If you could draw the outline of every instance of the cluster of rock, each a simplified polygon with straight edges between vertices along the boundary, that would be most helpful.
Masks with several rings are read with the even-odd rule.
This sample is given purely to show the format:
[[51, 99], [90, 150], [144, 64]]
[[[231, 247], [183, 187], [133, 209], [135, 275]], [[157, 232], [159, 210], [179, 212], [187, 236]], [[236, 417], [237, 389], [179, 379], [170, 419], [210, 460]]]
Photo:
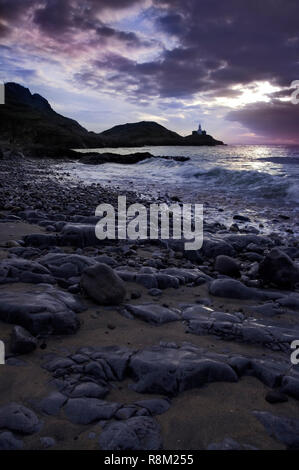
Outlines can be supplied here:
[[[65, 180], [63, 187], [46, 166], [16, 162], [13, 175], [5, 159], [0, 165], [4, 177], [0, 186], [0, 222], [17, 224], [23, 222], [36, 225], [32, 233], [1, 245], [0, 274], [0, 320], [13, 325], [7, 361], [12, 367], [17, 366], [21, 354], [38, 354], [40, 342], [54, 335], [80, 334], [79, 329], [87, 306], [101, 306], [102, 313], [108, 317], [112, 308], [123, 322], [135, 322], [155, 332], [166, 324], [184, 331], [198, 344], [199, 336], [212, 343], [216, 339], [226, 343], [227, 352], [218, 352], [186, 342], [163, 342], [146, 347], [128, 347], [121, 344], [95, 348], [87, 344], [72, 353], [45, 355], [43, 367], [56, 390], [38, 400], [28, 400], [27, 405], [10, 403], [0, 408], [0, 449], [20, 449], [26, 446], [26, 436], [33, 434], [43, 447], [55, 446], [54, 438], [40, 435], [43, 420], [55, 415], [77, 426], [93, 426], [97, 448], [112, 450], [157, 450], [163, 448], [163, 433], [156, 416], [167, 412], [178, 395], [189, 390], [200, 389], [216, 382], [230, 383], [237, 387], [243, 377], [255, 377], [267, 388], [266, 402], [272, 405], [299, 399], [299, 367], [290, 363], [290, 343], [299, 338], [298, 243], [291, 233], [264, 235], [249, 228], [235, 233], [219, 222], [204, 224], [205, 234], [202, 250], [184, 252], [183, 241], [98, 241], [95, 236], [95, 228], [98, 218], [90, 214], [101, 196], [103, 202], [116, 203], [117, 193], [95, 186], [84, 187]], [[248, 410], [265, 428], [266, 432], [288, 448], [298, 448], [298, 420], [263, 410]], [[153, 398], [141, 399], [128, 404], [125, 400], [110, 401], [108, 396], [117, 383], [125, 382], [135, 393], [152, 394]], [[222, 441], [210, 442], [209, 449], [247, 449], [255, 447], [245, 442], [238, 442], [228, 437]], [[180, 299], [180, 292], [192, 292], [192, 301]], [[249, 222], [237, 214], [235, 220], [241, 226]], [[241, 347], [244, 353], [230, 352], [230, 345]], [[167, 303], [164, 299], [170, 292], [175, 300]], [[136, 202], [136, 195], [128, 194], [129, 201]], [[146, 259], [139, 252], [150, 250]]]

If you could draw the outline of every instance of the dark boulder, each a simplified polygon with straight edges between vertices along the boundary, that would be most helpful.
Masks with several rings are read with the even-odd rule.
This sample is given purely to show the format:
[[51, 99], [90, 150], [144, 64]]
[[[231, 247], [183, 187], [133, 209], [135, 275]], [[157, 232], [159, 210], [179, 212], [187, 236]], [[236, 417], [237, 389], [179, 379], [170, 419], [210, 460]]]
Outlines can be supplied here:
[[299, 269], [296, 265], [287, 254], [283, 253], [280, 249], [274, 247], [270, 252], [264, 259], [260, 264], [259, 269], [259, 274], [262, 280], [268, 283], [272, 283], [281, 288], [291, 288], [297, 283], [299, 283]]
[[112, 268], [105, 264], [98, 263], [86, 269], [82, 274], [80, 283], [81, 287], [86, 294], [96, 302], [101, 305], [118, 305], [124, 300], [126, 293], [125, 283], [122, 280]]
[[275, 390], [271, 390], [266, 394], [265, 399], [268, 403], [273, 404], [279, 403], [283, 403], [288, 401], [288, 397], [284, 394], [279, 391]]
[[220, 255], [216, 257], [215, 266], [215, 270], [222, 274], [234, 277], [238, 277], [240, 276], [240, 272], [239, 263], [238, 263], [232, 258], [228, 256], [224, 255]]

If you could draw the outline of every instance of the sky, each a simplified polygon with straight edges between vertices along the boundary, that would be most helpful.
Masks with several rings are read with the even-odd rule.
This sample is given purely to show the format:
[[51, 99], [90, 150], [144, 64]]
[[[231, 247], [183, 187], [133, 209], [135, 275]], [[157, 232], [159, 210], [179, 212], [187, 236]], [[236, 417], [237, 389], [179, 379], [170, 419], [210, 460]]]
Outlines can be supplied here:
[[100, 132], [115, 125], [144, 120], [155, 121], [183, 135], [189, 135], [200, 123], [207, 132], [226, 143], [261, 144], [299, 144], [299, 106], [292, 98], [299, 88], [299, 0], [68, 0], [0, 0], [0, 82], [14, 81], [47, 98], [54, 109], [63, 115], [74, 118], [89, 130]]

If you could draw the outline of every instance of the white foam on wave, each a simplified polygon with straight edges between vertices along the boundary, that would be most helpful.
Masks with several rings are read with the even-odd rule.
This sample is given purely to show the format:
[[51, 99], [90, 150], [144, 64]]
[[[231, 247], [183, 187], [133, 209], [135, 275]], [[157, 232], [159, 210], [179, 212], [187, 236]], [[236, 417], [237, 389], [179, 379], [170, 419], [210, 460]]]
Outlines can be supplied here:
[[[98, 166], [73, 163], [73, 173], [87, 183], [95, 182], [113, 184], [132, 188], [154, 188], [168, 191], [174, 188], [179, 188], [189, 194], [193, 189], [197, 192], [204, 191], [241, 197], [251, 200], [259, 199], [271, 201], [279, 204], [287, 203], [293, 205], [299, 202], [298, 168], [297, 157], [290, 156], [290, 151], [285, 148], [281, 149], [262, 147], [255, 148], [230, 146], [226, 148], [175, 149], [170, 147], [144, 149], [155, 155], [184, 155], [190, 157], [190, 161], [182, 162], [154, 157], [134, 165], [108, 164]], [[267, 155], [267, 158], [260, 158], [260, 154]]]
[[269, 199], [278, 198], [288, 199], [292, 201], [297, 201], [299, 196], [299, 189], [298, 185], [285, 175], [272, 175], [264, 172], [252, 170], [232, 170], [218, 166], [203, 170], [196, 167], [189, 167], [182, 170], [181, 176], [191, 182], [197, 182], [199, 187], [204, 188], [209, 188], [224, 191], [228, 193], [243, 192], [245, 196], [260, 198], [265, 198]]

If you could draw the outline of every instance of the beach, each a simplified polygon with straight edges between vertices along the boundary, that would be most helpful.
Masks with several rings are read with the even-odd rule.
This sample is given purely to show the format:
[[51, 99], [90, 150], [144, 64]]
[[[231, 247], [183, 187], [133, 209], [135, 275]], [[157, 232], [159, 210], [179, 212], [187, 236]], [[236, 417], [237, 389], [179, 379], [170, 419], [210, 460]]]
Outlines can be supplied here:
[[[190, 177], [176, 185], [170, 178], [177, 170], [190, 172], [190, 162], [160, 161], [147, 160], [130, 166], [108, 164], [92, 167], [77, 162], [14, 157], [6, 152], [0, 161], [1, 183], [0, 303], [1, 339], [5, 343], [6, 365], [1, 367], [0, 414], [0, 444], [9, 448], [38, 449], [85, 449], [132, 450], [270, 449], [298, 448], [298, 418], [299, 378], [298, 367], [291, 362], [291, 342], [299, 338], [298, 250], [298, 231], [297, 208], [285, 182], [280, 201], [252, 197], [249, 189], [245, 197], [237, 188], [224, 192], [217, 181], [214, 186], [203, 159], [202, 171], [209, 187], [198, 186]], [[178, 201], [204, 204], [204, 245], [199, 251], [185, 251], [178, 240], [97, 240], [94, 234], [96, 221], [95, 209], [100, 202], [117, 206], [118, 195], [126, 195], [128, 204]], [[154, 164], [161, 175], [161, 185], [155, 171]], [[281, 178], [273, 174], [273, 186]], [[153, 167], [150, 182], [148, 167]], [[21, 419], [12, 419], [16, 411]]]

